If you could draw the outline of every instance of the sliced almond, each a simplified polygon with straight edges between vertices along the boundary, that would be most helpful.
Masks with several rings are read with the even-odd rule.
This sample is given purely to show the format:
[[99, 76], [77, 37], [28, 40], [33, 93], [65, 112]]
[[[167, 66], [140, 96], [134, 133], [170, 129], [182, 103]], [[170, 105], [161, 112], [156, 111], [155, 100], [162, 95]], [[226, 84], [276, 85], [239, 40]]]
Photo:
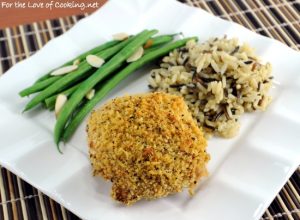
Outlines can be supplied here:
[[77, 59], [73, 61], [73, 65], [79, 65], [80, 64], [80, 60], [78, 59]]
[[118, 40], [121, 41], [126, 39], [130, 36], [129, 35], [123, 32], [121, 33], [117, 33], [113, 35], [112, 36], [114, 40]]
[[90, 90], [86, 95], [86, 97], [89, 101], [90, 100], [94, 97], [95, 93], [95, 89]]
[[71, 65], [69, 66], [65, 66], [60, 68], [53, 71], [50, 75], [54, 76], [63, 75], [71, 72], [77, 69], [78, 67], [78, 65]]
[[65, 103], [66, 103], [67, 99], [67, 96], [63, 94], [59, 94], [56, 99], [55, 108], [55, 112], [56, 118], [57, 118], [60, 112], [60, 111]]
[[143, 56], [144, 51], [143, 47], [139, 47], [134, 53], [135, 54], [133, 54], [126, 60], [129, 64], [129, 62], [133, 62], [137, 60]]
[[88, 63], [89, 64], [92, 66], [96, 68], [99, 68], [103, 65], [105, 61], [101, 58], [97, 56], [93, 55], [88, 55], [86, 58], [86, 60]]

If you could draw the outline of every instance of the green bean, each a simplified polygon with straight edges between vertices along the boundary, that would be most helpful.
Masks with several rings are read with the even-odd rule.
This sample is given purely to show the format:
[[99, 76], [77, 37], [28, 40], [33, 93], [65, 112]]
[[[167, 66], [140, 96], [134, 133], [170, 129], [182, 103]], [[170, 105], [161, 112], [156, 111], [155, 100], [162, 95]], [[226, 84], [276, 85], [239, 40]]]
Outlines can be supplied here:
[[144, 51], [144, 55], [148, 53], [156, 50], [162, 47], [164, 44], [162, 45], [153, 46], [149, 48], [148, 48]]
[[[95, 68], [94, 68], [85, 61], [83, 61], [80, 65], [79, 63], [79, 68], [73, 72], [65, 75], [58, 80], [42, 91], [29, 102], [26, 106], [23, 112], [27, 111], [32, 108], [36, 106], [47, 98], [69, 85], [73, 84], [77, 81], [81, 80], [81, 79], [91, 75], [91, 71], [95, 72]], [[97, 55], [105, 60], [109, 59], [111, 57], [124, 47], [126, 45], [130, 43], [133, 39], [134, 38], [130, 38], [110, 48], [98, 53]], [[102, 69], [102, 67], [98, 69], [98, 70]]]
[[161, 35], [151, 38], [152, 42], [151, 48], [152, 47], [156, 46], [167, 43], [173, 40], [174, 38], [174, 36], [178, 35], [176, 34], [172, 34], [168, 35]]
[[132, 42], [131, 42], [105, 64], [104, 64], [103, 68], [98, 69], [96, 73], [91, 76], [81, 84], [79, 88], [74, 92], [70, 98], [65, 104], [61, 110], [56, 123], [54, 131], [54, 140], [58, 147], [60, 140], [63, 131], [68, 120], [79, 103], [83, 98], [87, 92], [91, 90], [94, 86], [117, 69], [120, 65], [122, 63], [129, 57], [141, 46], [153, 35], [158, 32], [155, 30], [149, 31], [145, 30], [137, 35]]
[[68, 141], [77, 128], [85, 117], [104, 97], [125, 78], [133, 72], [142, 66], [151, 61], [168, 53], [174, 49], [182, 46], [186, 44], [186, 42], [193, 39], [197, 41], [197, 37], [188, 38], [176, 41], [158, 49], [145, 54], [142, 58], [130, 64], [119, 72], [106, 82], [103, 85], [95, 94], [93, 98], [86, 103], [80, 111], [75, 115], [67, 126], [64, 131], [63, 138], [64, 142]]
[[[70, 61], [69, 61], [61, 66], [62, 67], [70, 65], [72, 65], [75, 60], [79, 60], [81, 62], [84, 60], [87, 55], [91, 54], [95, 54], [106, 49], [115, 45], [121, 41], [119, 41], [114, 40], [106, 43], [90, 50], [82, 54]], [[178, 34], [172, 34], [168, 35], [163, 35], [157, 36], [152, 38], [153, 42], [151, 47], [154, 46], [166, 43], [174, 39], [173, 38], [173, 37]], [[52, 73], [55, 69], [49, 72], [45, 75], [38, 79], [35, 83], [42, 81], [50, 77], [50, 73]]]
[[[168, 43], [173, 40], [173, 36], [175, 35], [161, 35], [156, 37], [150, 38], [153, 39], [153, 42], [150, 48], [145, 49], [144, 54], [148, 53], [152, 51], [156, 50], [163, 45], [164, 45], [167, 43]], [[45, 100], [46, 107], [50, 110], [53, 110], [54, 108], [55, 103], [57, 95], [53, 95]], [[60, 92], [68, 96], [76, 90], [77, 87], [78, 89], [79, 84], [78, 84], [63, 92]]]
[[[147, 48], [144, 53], [145, 54], [150, 52], [151, 51], [156, 50], [163, 45], [173, 40], [173, 36], [175, 35], [161, 35], [156, 37], [150, 38], [154, 41], [153, 42], [150, 48]], [[50, 110], [53, 110], [54, 108], [55, 103], [57, 95], [53, 95], [45, 100], [46, 107]], [[78, 84], [74, 86], [61, 93], [62, 93], [68, 96], [76, 90], [77, 87], [78, 89], [79, 84]]]
[[[57, 94], [55, 95], [54, 95], [46, 99], [45, 100], [45, 104], [47, 108], [51, 110], [52, 109], [54, 108], [57, 96], [59, 95]], [[80, 83], [78, 84], [77, 84], [71, 87], [64, 91], [59, 93], [59, 94], [63, 94], [67, 96], [67, 97], [69, 96], [79, 87]]]
[[[20, 96], [24, 97], [36, 92], [40, 91], [50, 85], [56, 81], [61, 77], [64, 77], [62, 76], [54, 76], [56, 77], [51, 77], [47, 79], [34, 84], [34, 86], [29, 87], [26, 89], [20, 92]], [[174, 35], [159, 35], [161, 36], [154, 37], [152, 38], [153, 42], [152, 43], [151, 48], [152, 50], [153, 46], [158, 46], [164, 43], [170, 42], [173, 38]], [[103, 45], [100, 46], [91, 50], [84, 54], [79, 57], [80, 58], [81, 58], [88, 54], [87, 53], [91, 52], [93, 53], [102, 48], [103, 48]], [[112, 42], [108, 42], [107, 46], [108, 45], [111, 45]], [[150, 48], [148, 48], [147, 51], [151, 49]]]
[[61, 78], [58, 76], [54, 76], [56, 77], [52, 77], [36, 83], [32, 86], [29, 87], [25, 89], [18, 93], [22, 97], [24, 97], [34, 93], [38, 92], [42, 90], [48, 86], [52, 84]]
[[151, 47], [145, 49], [144, 54], [145, 56], [145, 54], [158, 49], [159, 48], [163, 45], [168, 43], [172, 41], [177, 34], [174, 34], [170, 35], [162, 35], [155, 37], [151, 38], [153, 39]]
[[[55, 81], [57, 81], [60, 77], [64, 77], [62, 76], [56, 76], [56, 80], [51, 81], [50, 79], [54, 78], [55, 77], [50, 77], [50, 74], [49, 77], [47, 79], [46, 77], [42, 80], [39, 81], [35, 83], [31, 86], [23, 90], [19, 93], [21, 97], [27, 96], [34, 93], [38, 92], [46, 88], [50, 85]], [[113, 43], [118, 42], [116, 41], [112, 41], [105, 44], [91, 50], [79, 56], [78, 59], [82, 59], [79, 61], [85, 61], [85, 57], [91, 52], [90, 54], [92, 54], [97, 55], [102, 52], [105, 51], [103, 48], [113, 45]], [[72, 61], [69, 61], [69, 62], [63, 65], [64, 66], [70, 65]], [[98, 50], [101, 50], [97, 53], [95, 54], [95, 53]], [[109, 49], [105, 49], [108, 50], [111, 48], [107, 48]], [[49, 74], [52, 72], [52, 71], [49, 73]], [[101, 49], [102, 47], [102, 50], [99, 49]], [[50, 81], [47, 81], [48, 80]], [[44, 82], [45, 81], [47, 82]], [[42, 83], [43, 82], [45, 83]]]
[[[120, 42], [121, 41], [113, 40], [98, 46], [82, 54], [71, 60], [67, 62], [61, 66], [59, 67], [69, 66], [67, 65], [72, 65], [75, 60], [79, 60], [81, 63], [84, 59], [85, 61], [86, 56], [90, 54], [94, 54], [99, 53], [99, 52], [111, 47], [114, 46]], [[35, 83], [37, 83], [46, 79], [52, 76], [50, 74], [56, 69], [54, 69], [52, 70], [43, 76], [38, 79]]]
[[[22, 97], [24, 97], [37, 92], [41, 91], [56, 81], [61, 77], [64, 77], [62, 76], [57, 76], [55, 77], [46, 77], [42, 79], [41, 78], [31, 86], [21, 91], [19, 94]], [[152, 42], [151, 44], [151, 48], [169, 42], [173, 40], [174, 35], [162, 35], [155, 37], [151, 38]], [[82, 62], [88, 54], [93, 54], [98, 55], [99, 51], [103, 51], [104, 46], [107, 46], [114, 45], [116, 41], [111, 41], [106, 44], [102, 45], [87, 52], [79, 56], [75, 59], [79, 59], [81, 63]], [[62, 66], [64, 66], [71, 65], [74, 60], [72, 60]], [[49, 75], [52, 71], [51, 71], [47, 74]]]

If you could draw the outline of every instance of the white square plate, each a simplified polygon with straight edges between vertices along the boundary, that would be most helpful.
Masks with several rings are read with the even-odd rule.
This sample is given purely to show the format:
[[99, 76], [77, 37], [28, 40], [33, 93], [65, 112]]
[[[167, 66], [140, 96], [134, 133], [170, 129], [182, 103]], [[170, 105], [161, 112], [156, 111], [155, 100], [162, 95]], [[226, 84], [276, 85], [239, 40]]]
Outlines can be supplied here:
[[[300, 163], [300, 104], [299, 100], [300, 88], [300, 54], [277, 41], [256, 34], [236, 24], [219, 19], [202, 10], [190, 7], [172, 0], [110, 0], [103, 8], [77, 24], [65, 34], [53, 40], [33, 56], [10, 69], [0, 80], [0, 164], [7, 168], [84, 219], [152, 219], [198, 219], [213, 220], [217, 219], [246, 220], [259, 219], [272, 200]], [[123, 207], [110, 198], [110, 184], [99, 178], [92, 177], [84, 128], [84, 124], [78, 129], [73, 139], [65, 146], [63, 155], [58, 153], [53, 142], [52, 132], [56, 118], [48, 112], [37, 109], [25, 114], [20, 113], [28, 100], [19, 98], [17, 93], [23, 88], [30, 85], [38, 76], [74, 57], [74, 56], [107, 40], [116, 32], [136, 33], [146, 28], [157, 28], [162, 33], [173, 33], [182, 31], [186, 36], [198, 36], [200, 42], [212, 37], [227, 35], [250, 43], [264, 60], [272, 63], [276, 83], [272, 91], [274, 100], [266, 112], [245, 115], [242, 119], [242, 127], [238, 136], [230, 140], [214, 138], [210, 140], [208, 150], [212, 158], [209, 164], [210, 177], [198, 187], [196, 194], [191, 199], [186, 192], [153, 201], [142, 201], [130, 207]], [[135, 73], [117, 87], [107, 99], [127, 93], [132, 94], [148, 91], [146, 78], [151, 66], [147, 66]]]

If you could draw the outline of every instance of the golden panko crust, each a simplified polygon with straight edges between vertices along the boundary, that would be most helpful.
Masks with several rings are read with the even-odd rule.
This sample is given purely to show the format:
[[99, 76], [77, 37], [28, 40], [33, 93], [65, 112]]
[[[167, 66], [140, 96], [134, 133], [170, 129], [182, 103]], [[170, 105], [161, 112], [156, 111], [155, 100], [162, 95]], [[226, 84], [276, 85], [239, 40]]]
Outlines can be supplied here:
[[117, 200], [128, 205], [133, 203], [143, 198], [148, 199], [152, 199], [166, 196], [170, 194], [182, 191], [184, 187], [188, 187], [191, 193], [199, 178], [207, 175], [206, 167], [209, 157], [205, 150], [207, 144], [202, 132], [193, 119], [182, 97], [177, 96], [164, 93], [149, 93], [149, 94], [129, 96], [113, 99], [98, 110], [93, 112], [89, 119], [87, 128], [89, 148], [91, 163], [93, 167], [94, 175], [99, 175], [113, 183], [112, 188], [112, 197]]

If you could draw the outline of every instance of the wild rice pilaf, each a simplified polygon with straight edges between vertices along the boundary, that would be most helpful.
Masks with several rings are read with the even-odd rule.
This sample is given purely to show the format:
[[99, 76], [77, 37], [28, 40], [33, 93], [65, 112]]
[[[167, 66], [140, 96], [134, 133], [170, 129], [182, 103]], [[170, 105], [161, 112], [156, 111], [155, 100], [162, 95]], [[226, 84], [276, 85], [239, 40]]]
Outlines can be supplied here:
[[246, 43], [240, 45], [237, 39], [228, 39], [225, 37], [220, 39], [217, 38], [211, 39], [202, 44], [198, 44], [194, 41], [188, 42], [186, 46], [175, 50], [167, 56], [163, 58], [159, 69], [152, 70], [149, 79], [149, 86], [155, 91], [163, 91], [183, 96], [199, 126], [203, 126], [205, 132], [208, 135], [212, 134], [228, 138], [235, 136], [239, 129], [240, 124], [239, 119], [242, 113], [258, 110], [265, 110], [272, 98], [267, 94], [272, 84], [271, 67], [270, 63], [263, 64], [255, 54], [253, 49]]

